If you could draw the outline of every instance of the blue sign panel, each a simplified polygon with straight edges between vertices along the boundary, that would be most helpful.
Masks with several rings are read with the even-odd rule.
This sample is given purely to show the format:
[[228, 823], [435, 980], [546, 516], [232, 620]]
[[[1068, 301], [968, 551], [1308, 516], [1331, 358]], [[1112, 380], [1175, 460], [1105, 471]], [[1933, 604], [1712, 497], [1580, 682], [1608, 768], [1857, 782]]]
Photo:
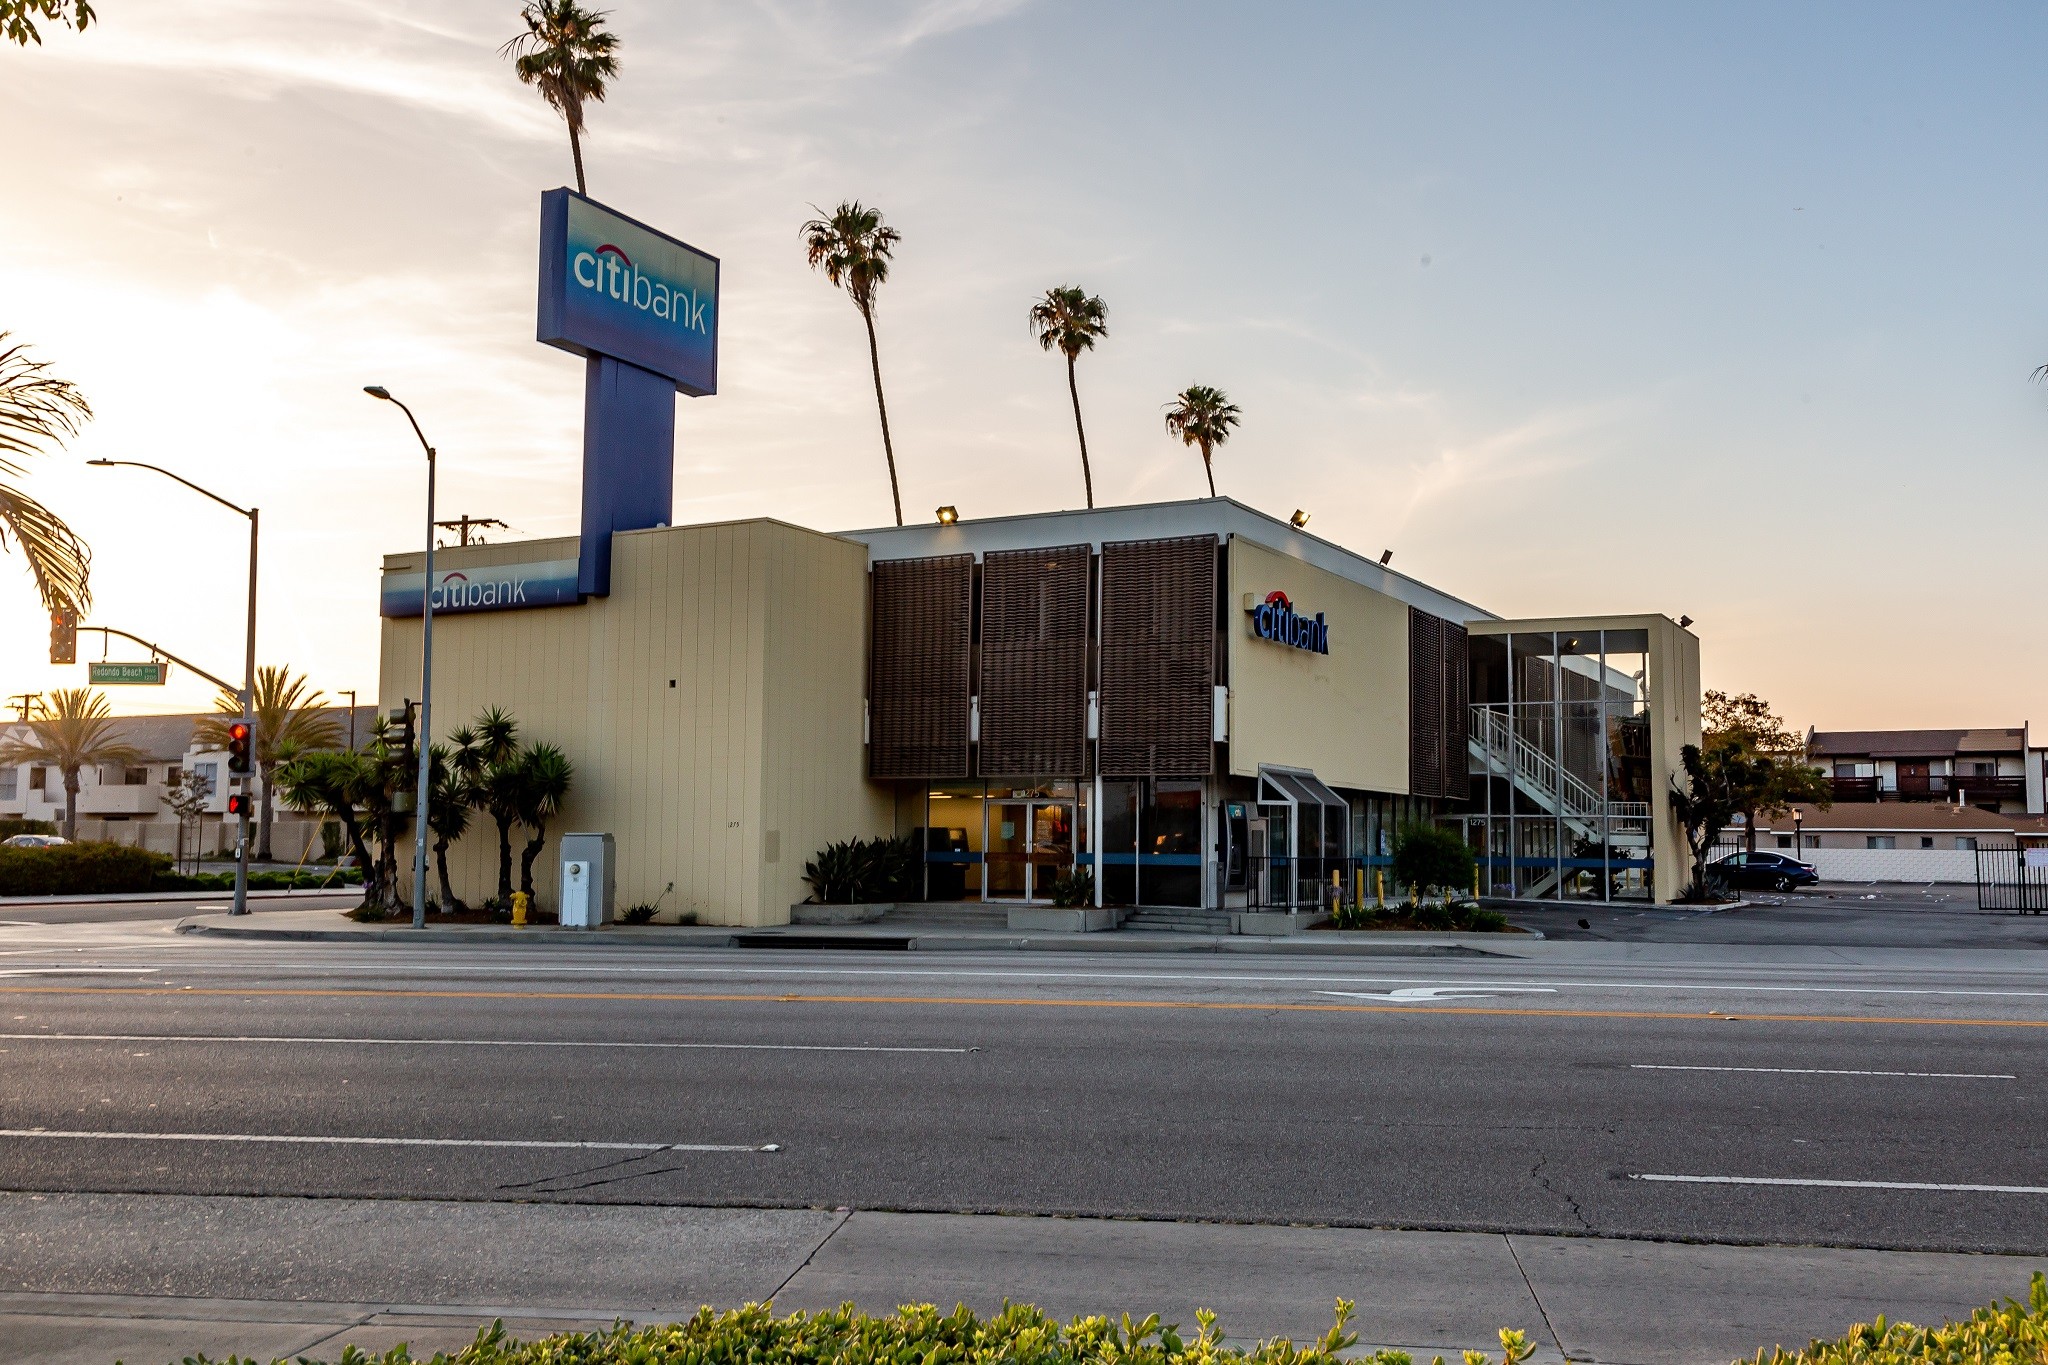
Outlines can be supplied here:
[[[561, 560], [437, 570], [432, 604], [436, 615], [564, 605], [579, 603], [577, 558]], [[423, 615], [424, 573], [385, 573], [381, 588], [380, 614], [385, 617], [413, 617]]]
[[1283, 591], [1268, 593], [1265, 600], [1248, 608], [1253, 633], [1260, 638], [1282, 645], [1324, 655], [1329, 654], [1328, 627], [1323, 612], [1311, 618], [1297, 613]]
[[538, 340], [582, 355], [610, 357], [664, 377], [685, 394], [702, 397], [716, 392], [720, 261], [563, 187], [543, 194]]

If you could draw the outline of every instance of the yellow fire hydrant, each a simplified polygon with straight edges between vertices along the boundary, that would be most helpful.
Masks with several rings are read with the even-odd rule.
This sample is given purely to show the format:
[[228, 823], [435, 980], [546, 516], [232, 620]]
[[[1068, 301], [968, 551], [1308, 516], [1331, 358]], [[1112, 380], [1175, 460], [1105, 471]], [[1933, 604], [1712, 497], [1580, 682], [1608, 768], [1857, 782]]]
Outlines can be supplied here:
[[514, 891], [512, 898], [512, 924], [516, 927], [523, 927], [527, 925], [527, 918], [529, 903], [529, 895], [523, 891]]

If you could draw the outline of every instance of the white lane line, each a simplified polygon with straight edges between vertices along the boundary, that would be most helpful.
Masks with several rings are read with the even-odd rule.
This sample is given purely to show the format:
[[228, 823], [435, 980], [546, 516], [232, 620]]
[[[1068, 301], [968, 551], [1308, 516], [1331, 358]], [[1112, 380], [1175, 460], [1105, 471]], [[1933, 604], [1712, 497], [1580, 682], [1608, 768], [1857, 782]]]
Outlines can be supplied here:
[[2006, 1073], [1940, 1073], [1907, 1071], [1753, 1067], [1663, 1064], [1631, 1064], [1631, 1069], [1662, 1071], [1691, 1071], [1766, 1074], [1914, 1078], [2017, 1080], [2017, 1075]]
[[1324, 990], [1317, 993], [1322, 995], [1353, 999], [1390, 1001], [1400, 1003], [1434, 1003], [1473, 999], [1493, 998], [1503, 994], [1556, 993], [1553, 988], [1541, 987], [1491, 986], [1487, 987], [1434, 986], [1402, 988], [1383, 993], [1349, 992]]
[[144, 1141], [153, 1142], [390, 1146], [555, 1150], [601, 1150], [659, 1152], [738, 1153], [772, 1153], [784, 1150], [779, 1144], [702, 1144], [643, 1142], [568, 1141], [247, 1134], [209, 1134], [29, 1129], [0, 1129], [0, 1138]]
[[1873, 1181], [1830, 1179], [1807, 1179], [1631, 1173], [1629, 1179], [1648, 1182], [1754, 1186], [1800, 1187], [2048, 1195], [2048, 1186]]
[[0, 1041], [173, 1042], [263, 1044], [321, 1044], [486, 1047], [771, 1051], [846, 1053], [967, 1054], [980, 1050], [973, 1047], [944, 1047], [853, 1045], [760, 1044], [693, 1042], [598, 1040], [556, 1040], [227, 1035], [72, 1034], [68, 1033], [0, 1033]]
[[90, 975], [134, 975], [158, 973], [161, 969], [153, 967], [72, 967], [52, 966], [40, 968], [28, 968], [13, 970], [0, 970], [0, 977]]
[[478, 961], [412, 965], [341, 959], [316, 963], [265, 963], [252, 961], [227, 966], [181, 958], [174, 960], [181, 969], [205, 975], [251, 975], [307, 973], [330, 977], [361, 975], [433, 976], [451, 979], [498, 976], [544, 978], [588, 973], [609, 975], [750, 977], [770, 981], [782, 977], [861, 977], [1136, 982], [1230, 986], [1300, 985], [1307, 986], [1428, 984], [1469, 989], [1527, 988], [1544, 990], [1705, 992], [1728, 991], [1779, 993], [2048, 999], [2048, 990], [1753, 984], [1725, 982], [1662, 982], [1508, 978], [1495, 981], [1408, 976], [1356, 976], [942, 968], [787, 967], [778, 965], [654, 967], [621, 963], [596, 966], [541, 964], [496, 965]]

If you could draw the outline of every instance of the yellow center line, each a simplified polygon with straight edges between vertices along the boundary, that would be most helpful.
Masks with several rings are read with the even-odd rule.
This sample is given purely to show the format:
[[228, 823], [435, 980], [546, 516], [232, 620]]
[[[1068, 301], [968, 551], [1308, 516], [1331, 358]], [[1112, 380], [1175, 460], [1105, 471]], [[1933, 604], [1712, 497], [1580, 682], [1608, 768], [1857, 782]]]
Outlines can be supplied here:
[[2048, 1020], [1920, 1017], [1911, 1016], [1624, 1010], [1426, 1005], [1164, 1000], [1121, 1000], [1019, 997], [562, 991], [428, 990], [353, 988], [112, 987], [0, 986], [0, 995], [62, 995], [176, 997], [413, 999], [618, 1002], [767, 1003], [1216, 1011], [1266, 1013], [1445, 1015], [1526, 1018], [1725, 1021], [2033, 1029], [2048, 1028]]

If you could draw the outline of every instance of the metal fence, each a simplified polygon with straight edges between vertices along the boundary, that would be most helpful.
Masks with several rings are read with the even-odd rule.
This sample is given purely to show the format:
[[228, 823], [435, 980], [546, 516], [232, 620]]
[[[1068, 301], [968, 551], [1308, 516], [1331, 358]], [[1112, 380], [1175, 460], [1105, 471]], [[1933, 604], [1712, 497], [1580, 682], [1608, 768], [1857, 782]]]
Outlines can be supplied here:
[[2024, 914], [2048, 912], [2048, 849], [2024, 848], [2018, 845], [1980, 845], [1975, 852], [1977, 898], [1980, 909]]

